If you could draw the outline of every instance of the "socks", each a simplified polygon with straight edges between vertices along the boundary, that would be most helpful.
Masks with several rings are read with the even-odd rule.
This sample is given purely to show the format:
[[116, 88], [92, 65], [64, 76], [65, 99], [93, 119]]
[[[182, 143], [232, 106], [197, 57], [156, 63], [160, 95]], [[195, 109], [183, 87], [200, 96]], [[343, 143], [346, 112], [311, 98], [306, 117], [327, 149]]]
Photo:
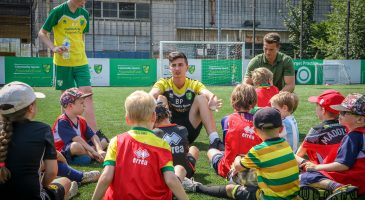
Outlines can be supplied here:
[[196, 190], [196, 192], [205, 194], [210, 195], [215, 197], [224, 198], [228, 198], [228, 196], [226, 192], [226, 186], [213, 186], [197, 185]]
[[328, 184], [326, 189], [332, 191], [333, 191], [338, 188], [344, 185], [341, 184], [333, 181], [329, 181], [331, 182]]
[[72, 168], [66, 164], [62, 162], [58, 162], [58, 174], [56, 175], [69, 178], [72, 181], [82, 182], [81, 181], [83, 177], [83, 173]]
[[209, 134], [210, 145], [211, 144], [212, 144], [216, 138], [219, 138], [219, 136], [217, 132], [213, 132]]

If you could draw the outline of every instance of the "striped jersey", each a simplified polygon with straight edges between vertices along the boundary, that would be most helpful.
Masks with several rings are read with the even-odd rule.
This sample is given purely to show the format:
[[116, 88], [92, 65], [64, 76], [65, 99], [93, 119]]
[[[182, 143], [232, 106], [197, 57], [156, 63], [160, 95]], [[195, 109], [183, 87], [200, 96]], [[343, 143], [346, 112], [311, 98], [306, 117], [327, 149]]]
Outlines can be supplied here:
[[262, 142], [262, 143], [251, 148], [249, 152], [241, 161], [241, 165], [246, 168], [252, 168], [256, 169], [258, 185], [264, 196], [264, 200], [277, 199], [296, 199], [299, 191], [299, 168], [294, 156], [294, 154], [288, 143], [282, 138], [273, 138]]
[[71, 66], [69, 67], [85, 65], [88, 63], [85, 50], [85, 45], [83, 35], [84, 33], [89, 31], [89, 13], [83, 8], [79, 8], [73, 13], [69, 8], [67, 2], [66, 2], [56, 7], [51, 11], [42, 28], [47, 31], [51, 32], [53, 28], [54, 36], [54, 46], [62, 46], [65, 39], [68, 38], [70, 42], [70, 59], [63, 59], [62, 54], [54, 53], [54, 64], [61, 66]]
[[113, 181], [109, 186], [105, 194], [104, 199], [147, 199], [172, 200], [172, 193], [166, 184], [163, 176], [163, 172], [170, 171], [174, 171], [170, 145], [165, 141], [157, 136], [150, 130], [140, 127], [135, 127], [130, 130], [111, 139], [104, 162], [104, 166], [114, 166], [115, 168]]

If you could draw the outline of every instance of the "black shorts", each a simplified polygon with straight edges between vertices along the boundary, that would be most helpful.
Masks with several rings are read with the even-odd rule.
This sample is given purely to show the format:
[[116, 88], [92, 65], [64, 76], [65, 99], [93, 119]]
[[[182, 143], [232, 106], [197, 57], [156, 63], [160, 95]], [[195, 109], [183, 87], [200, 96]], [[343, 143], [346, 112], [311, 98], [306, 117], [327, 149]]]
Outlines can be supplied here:
[[182, 126], [186, 127], [186, 128], [188, 132], [188, 138], [189, 144], [192, 144], [196, 139], [199, 135], [203, 125], [201, 122], [195, 129], [193, 126], [190, 121], [188, 116], [176, 116], [176, 117], [172, 119], [172, 123], [175, 123]]
[[193, 156], [189, 155], [186, 157], [187, 159], [186, 167], [185, 165], [184, 167], [187, 172], [187, 173], [186, 177], [189, 178], [193, 177], [193, 176], [195, 172], [195, 168], [196, 160]]
[[44, 197], [44, 199], [49, 200], [63, 200], [65, 195], [65, 190], [63, 186], [61, 184], [57, 183], [51, 183], [48, 187], [44, 188], [43, 189], [41, 192]]
[[234, 196], [236, 200], [256, 200], [256, 193], [258, 189], [258, 187], [252, 186], [245, 186], [237, 185], [234, 190]]

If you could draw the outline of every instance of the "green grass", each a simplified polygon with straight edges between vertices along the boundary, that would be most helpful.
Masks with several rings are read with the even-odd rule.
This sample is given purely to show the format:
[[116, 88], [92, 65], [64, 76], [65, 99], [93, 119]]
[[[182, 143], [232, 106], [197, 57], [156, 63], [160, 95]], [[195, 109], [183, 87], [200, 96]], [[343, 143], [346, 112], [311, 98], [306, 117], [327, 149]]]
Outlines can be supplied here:
[[[119, 133], [125, 132], [129, 129], [124, 120], [124, 100], [130, 93], [136, 90], [144, 90], [148, 92], [151, 87], [95, 87], [93, 95], [98, 125], [108, 137], [112, 137]], [[323, 91], [327, 89], [337, 89], [345, 95], [353, 92], [364, 93], [365, 89], [365, 85], [348, 85], [314, 86], [310, 85], [306, 86], [297, 86], [295, 91], [301, 99], [297, 110], [294, 114], [298, 123], [302, 141], [309, 128], [315, 125], [319, 122], [315, 114], [315, 106], [307, 102], [308, 97], [314, 95], [318, 95]], [[214, 185], [225, 184], [225, 180], [215, 174], [208, 161], [206, 154], [208, 147], [208, 139], [204, 129], [194, 144], [200, 149], [200, 157], [197, 163], [195, 179], [203, 184]], [[37, 101], [38, 109], [37, 120], [47, 123], [52, 126], [55, 120], [60, 113], [60, 108], [58, 100], [60, 93], [52, 88], [35, 88], [36, 91], [40, 91], [45, 93], [48, 98]], [[230, 95], [234, 86], [222, 86], [218, 87], [208, 86], [209, 89], [216, 94], [219, 98], [223, 99], [224, 104], [222, 109], [214, 114], [218, 130], [221, 136], [220, 119], [233, 111], [230, 105]], [[96, 184], [83, 185], [79, 189], [79, 195], [75, 199], [91, 199]], [[94, 164], [88, 167], [84, 167], [72, 166], [77, 169], [82, 170], [102, 170], [101, 164]], [[189, 194], [190, 199], [217, 199], [205, 195]]]

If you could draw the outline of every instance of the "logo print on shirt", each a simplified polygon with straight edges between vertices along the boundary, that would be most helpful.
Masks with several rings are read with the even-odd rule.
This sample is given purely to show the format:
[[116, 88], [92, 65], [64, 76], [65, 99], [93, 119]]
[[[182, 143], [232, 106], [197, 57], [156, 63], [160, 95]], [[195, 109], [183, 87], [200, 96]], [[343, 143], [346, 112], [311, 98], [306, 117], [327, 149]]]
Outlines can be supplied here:
[[187, 92], [186, 94], [186, 98], [189, 100], [193, 99], [192, 98], [192, 93], [191, 92]]
[[146, 149], [142, 149], [140, 148], [134, 152], [137, 158], [141, 159], [145, 159], [145, 158], [149, 157], [149, 154], [147, 150]]
[[177, 133], [173, 132], [171, 134], [169, 133], [165, 134], [163, 138], [166, 141], [171, 145], [174, 144], [174, 145], [178, 145], [179, 143], [182, 139]]
[[249, 126], [246, 126], [244, 129], [245, 132], [247, 133], [254, 134], [254, 128]]

